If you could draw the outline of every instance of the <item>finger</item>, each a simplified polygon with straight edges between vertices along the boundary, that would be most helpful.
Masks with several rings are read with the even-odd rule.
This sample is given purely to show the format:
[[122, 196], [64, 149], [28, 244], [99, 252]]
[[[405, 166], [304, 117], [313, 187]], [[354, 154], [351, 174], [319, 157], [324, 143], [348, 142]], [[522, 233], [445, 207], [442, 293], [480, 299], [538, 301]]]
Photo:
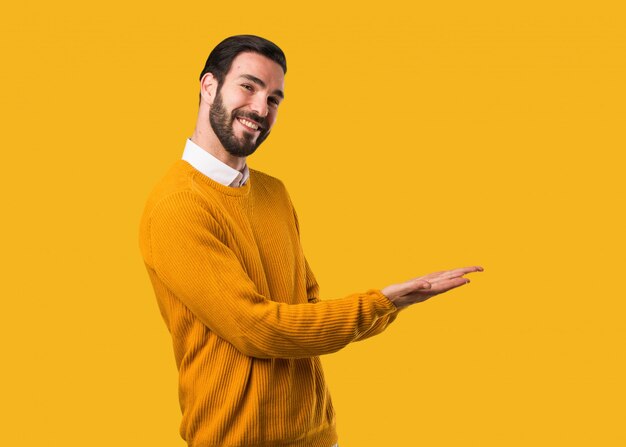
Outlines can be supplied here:
[[444, 270], [431, 273], [415, 279], [421, 279], [430, 281], [458, 277], [468, 273], [479, 272], [484, 270], [481, 266], [470, 266], [466, 267], [448, 270]]
[[410, 293], [417, 290], [426, 290], [431, 288], [431, 283], [428, 281], [421, 279], [417, 280], [415, 280], [404, 283], [407, 285], [406, 292], [406, 293]]
[[443, 271], [441, 271], [433, 272], [423, 276], [414, 279], [418, 280], [420, 279], [429, 281], [427, 280], [438, 278], [440, 277], [448, 271], [441, 270]]
[[432, 286], [430, 282], [426, 281], [422, 281], [422, 282], [419, 287], [419, 289], [426, 289], [426, 290], [431, 288]]
[[454, 277], [456, 278], [451, 278], [432, 283], [430, 292], [433, 293], [437, 293], [437, 294], [446, 292], [450, 290], [461, 286], [469, 283], [471, 281], [467, 278], [461, 277]]
[[472, 266], [470, 267], [466, 267], [454, 269], [445, 272], [440, 275], [441, 278], [454, 278], [462, 276], [469, 273], [479, 272], [483, 271], [483, 268], [479, 266]]
[[465, 267], [449, 270], [448, 273], [455, 274], [463, 274], [476, 272], [483, 271], [483, 268], [479, 266], [468, 266], [470, 267]]
[[402, 288], [401, 295], [405, 295], [413, 293], [420, 291], [428, 290], [432, 287], [430, 282], [421, 279], [419, 280], [415, 280], [404, 283]]
[[385, 294], [388, 296], [392, 296], [397, 297], [406, 295], [430, 289], [431, 285], [428, 281], [418, 279], [414, 279], [402, 283], [390, 285], [383, 289]]

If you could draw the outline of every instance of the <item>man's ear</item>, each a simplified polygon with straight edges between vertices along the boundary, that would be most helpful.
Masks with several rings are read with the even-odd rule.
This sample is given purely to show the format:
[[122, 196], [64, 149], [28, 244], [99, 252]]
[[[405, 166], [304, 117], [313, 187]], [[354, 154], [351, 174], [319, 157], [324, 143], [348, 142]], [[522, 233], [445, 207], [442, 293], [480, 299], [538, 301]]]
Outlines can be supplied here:
[[211, 106], [214, 100], [217, 89], [218, 82], [213, 73], [207, 72], [202, 78], [200, 82], [200, 91], [201, 101], [206, 103]]

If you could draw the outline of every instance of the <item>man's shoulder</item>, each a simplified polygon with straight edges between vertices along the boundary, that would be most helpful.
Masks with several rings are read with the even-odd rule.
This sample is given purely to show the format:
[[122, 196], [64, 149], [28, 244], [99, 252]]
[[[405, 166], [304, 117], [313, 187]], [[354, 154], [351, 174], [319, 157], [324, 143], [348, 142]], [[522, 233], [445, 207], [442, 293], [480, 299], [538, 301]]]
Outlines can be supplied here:
[[197, 192], [193, 186], [193, 168], [187, 163], [181, 160], [177, 160], [169, 168], [153, 187], [147, 198], [140, 221], [140, 231], [148, 234], [151, 222], [156, 215], [161, 217], [168, 216], [172, 218], [177, 215], [181, 215], [192, 210], [202, 210], [206, 208], [206, 203]]
[[146, 209], [149, 210], [164, 199], [169, 196], [191, 191], [191, 187], [193, 171], [187, 163], [181, 160], [176, 160], [169, 168], [153, 187], [148, 197], [146, 204]]
[[150, 259], [151, 253], [150, 244], [151, 226], [156, 213], [158, 220], [174, 220], [176, 216], [181, 214], [181, 212], [191, 208], [190, 205], [195, 208], [197, 201], [196, 195], [191, 187], [192, 173], [188, 167], [189, 165], [181, 160], [177, 160], [168, 169], [153, 187], [148, 196], [140, 220], [139, 237], [141, 250], [146, 260]]

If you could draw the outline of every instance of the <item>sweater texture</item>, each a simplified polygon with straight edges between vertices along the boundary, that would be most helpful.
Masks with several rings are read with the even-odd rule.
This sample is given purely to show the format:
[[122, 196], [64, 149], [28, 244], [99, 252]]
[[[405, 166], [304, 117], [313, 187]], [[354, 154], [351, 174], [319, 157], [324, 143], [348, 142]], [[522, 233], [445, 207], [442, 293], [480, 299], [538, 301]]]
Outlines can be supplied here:
[[297, 216], [284, 184], [278, 179], [253, 169], [247, 182], [237, 189], [223, 185], [197, 171], [184, 160], [178, 160], [152, 191], [141, 219], [139, 239], [141, 253], [163, 318], [172, 337], [175, 359], [179, 374], [179, 399], [182, 412], [180, 434], [191, 447], [328, 447], [336, 443], [335, 414], [318, 356], [337, 351], [348, 344], [382, 332], [396, 318], [397, 308], [378, 288], [336, 299], [319, 300], [319, 287], [302, 251]]

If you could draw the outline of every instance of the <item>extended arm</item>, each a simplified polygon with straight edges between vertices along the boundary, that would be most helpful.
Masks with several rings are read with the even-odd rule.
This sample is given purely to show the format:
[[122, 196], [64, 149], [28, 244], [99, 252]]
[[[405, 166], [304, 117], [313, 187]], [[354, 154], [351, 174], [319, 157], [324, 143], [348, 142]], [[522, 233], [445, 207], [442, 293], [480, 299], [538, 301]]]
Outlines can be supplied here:
[[[369, 331], [382, 318], [397, 309], [377, 288], [338, 299], [296, 304], [289, 304], [273, 301], [260, 294], [233, 251], [226, 245], [220, 228], [202, 200], [189, 190], [163, 199], [152, 212], [149, 226], [150, 248], [146, 261], [170, 291], [188, 307], [200, 321], [222, 338], [228, 341], [246, 355], [265, 358], [280, 357], [307, 357], [335, 352]], [[307, 290], [314, 294], [316, 286], [307, 282]]]

